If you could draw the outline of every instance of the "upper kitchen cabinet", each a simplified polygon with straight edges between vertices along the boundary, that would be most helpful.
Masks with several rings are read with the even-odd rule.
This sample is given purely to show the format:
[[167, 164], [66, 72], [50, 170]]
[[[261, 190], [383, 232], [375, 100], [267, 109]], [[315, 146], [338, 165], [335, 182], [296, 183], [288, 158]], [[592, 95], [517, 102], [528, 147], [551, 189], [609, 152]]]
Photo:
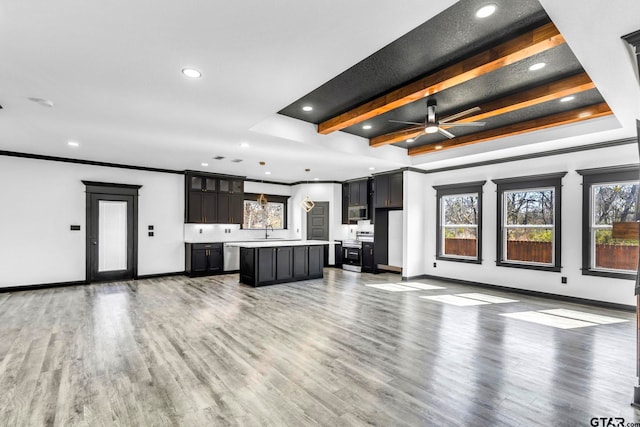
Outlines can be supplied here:
[[221, 193], [244, 194], [244, 183], [243, 179], [227, 178], [220, 178], [218, 181], [218, 191]]
[[243, 177], [218, 176], [192, 172], [187, 172], [186, 177], [185, 208], [185, 219], [186, 223], [225, 224], [243, 224], [244, 187]]
[[342, 184], [342, 224], [355, 224], [359, 220], [370, 219], [371, 206], [371, 202], [370, 198], [372, 185], [372, 178], [347, 182]]
[[366, 180], [362, 180], [354, 181], [349, 183], [349, 206], [367, 206], [368, 202], [369, 188], [369, 180], [365, 179]]
[[403, 208], [403, 172], [393, 172], [395, 173], [376, 175], [374, 178], [374, 185], [375, 191], [374, 195], [375, 205], [376, 208]]

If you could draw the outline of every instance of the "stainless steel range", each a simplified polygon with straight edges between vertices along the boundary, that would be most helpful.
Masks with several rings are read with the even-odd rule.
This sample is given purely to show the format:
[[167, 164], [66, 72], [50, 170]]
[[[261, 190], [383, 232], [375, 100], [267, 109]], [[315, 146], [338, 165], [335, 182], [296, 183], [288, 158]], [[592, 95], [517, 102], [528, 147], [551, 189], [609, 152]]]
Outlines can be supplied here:
[[374, 236], [372, 232], [356, 232], [356, 240], [345, 240], [342, 242], [343, 252], [343, 269], [356, 272], [362, 272], [362, 242], [374, 242]]

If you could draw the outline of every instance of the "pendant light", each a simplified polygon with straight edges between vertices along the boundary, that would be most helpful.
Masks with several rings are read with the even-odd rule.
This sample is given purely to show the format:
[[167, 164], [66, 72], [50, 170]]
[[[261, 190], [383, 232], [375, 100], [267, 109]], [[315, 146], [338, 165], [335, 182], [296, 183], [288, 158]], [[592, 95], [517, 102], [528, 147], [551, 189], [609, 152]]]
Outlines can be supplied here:
[[[262, 208], [263, 209], [265, 209], [267, 205], [268, 201], [268, 200], [263, 191], [257, 198], [257, 201]], [[260, 161], [259, 163], [262, 167], [263, 166], [266, 164], [264, 161]], [[261, 180], [261, 183], [263, 183], [263, 180]]]
[[[304, 211], [308, 213], [312, 210], [315, 205], [308, 194], [307, 194], [300, 204]], [[308, 169], [305, 169], [305, 172], [310, 172], [310, 169], [306, 168]], [[309, 182], [307, 178], [307, 186]]]

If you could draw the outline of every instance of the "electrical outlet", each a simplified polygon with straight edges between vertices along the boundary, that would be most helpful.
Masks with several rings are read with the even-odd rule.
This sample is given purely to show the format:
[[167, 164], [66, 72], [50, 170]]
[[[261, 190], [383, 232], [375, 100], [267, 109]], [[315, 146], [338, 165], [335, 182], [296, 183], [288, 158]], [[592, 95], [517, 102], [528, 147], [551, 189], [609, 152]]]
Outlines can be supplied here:
[[561, 278], [561, 284], [567, 284], [567, 277], [563, 276]]
[[435, 261], [433, 264], [434, 269], [435, 268], [437, 267], [437, 263]]
[[199, 229], [199, 234], [202, 234], [203, 233], [203, 229]]

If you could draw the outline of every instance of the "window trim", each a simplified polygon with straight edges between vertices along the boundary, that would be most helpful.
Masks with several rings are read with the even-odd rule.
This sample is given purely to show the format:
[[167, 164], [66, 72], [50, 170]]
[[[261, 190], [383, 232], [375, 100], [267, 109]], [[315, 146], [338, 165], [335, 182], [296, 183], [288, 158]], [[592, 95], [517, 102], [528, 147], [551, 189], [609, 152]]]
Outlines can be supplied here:
[[[284, 207], [283, 212], [283, 228], [278, 230], [288, 230], [288, 201], [290, 196], [275, 195], [269, 194], [264, 194], [269, 202], [282, 203]], [[243, 204], [243, 225], [244, 223], [244, 201], [256, 201], [260, 194], [256, 193], [244, 193]], [[261, 228], [242, 228], [248, 230], [264, 230]]]
[[[482, 264], [482, 210], [483, 187], [487, 180], [479, 181], [455, 184], [432, 186], [436, 191], [436, 259], [440, 260], [467, 263], [476, 264]], [[478, 196], [478, 215], [476, 227], [477, 251], [476, 257], [468, 257], [448, 255], [441, 254], [443, 250], [442, 239], [442, 226], [441, 222], [442, 218], [441, 200], [443, 196], [459, 195], [466, 194], [474, 194], [476, 192]]]
[[577, 170], [575, 171], [583, 177], [582, 188], [582, 266], [581, 271], [583, 275], [613, 278], [629, 280], [636, 280], [637, 273], [628, 273], [619, 271], [595, 270], [591, 268], [591, 225], [592, 203], [591, 199], [592, 187], [595, 184], [602, 184], [629, 181], [640, 181], [640, 166], [636, 165], [622, 165], [620, 166]]
[[[560, 272], [562, 267], [561, 260], [561, 229], [562, 225], [561, 221], [562, 201], [561, 193], [562, 183], [562, 179], [567, 173], [566, 171], [556, 173], [526, 176], [491, 180], [496, 184], [497, 202], [497, 225], [496, 229], [497, 239], [496, 266], [555, 272]], [[504, 210], [504, 191], [538, 189], [542, 188], [554, 188], [554, 227], [552, 264], [548, 265], [528, 262], [509, 261], [505, 260], [504, 252], [506, 247], [504, 241]]]

